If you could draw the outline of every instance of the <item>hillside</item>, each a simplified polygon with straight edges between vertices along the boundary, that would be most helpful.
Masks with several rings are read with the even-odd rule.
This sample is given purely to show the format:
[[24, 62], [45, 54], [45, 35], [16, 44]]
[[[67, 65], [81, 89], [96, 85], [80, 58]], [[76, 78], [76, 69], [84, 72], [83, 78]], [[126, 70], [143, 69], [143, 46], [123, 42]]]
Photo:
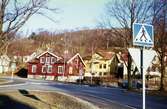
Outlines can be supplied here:
[[85, 30], [75, 31], [60, 33], [52, 33], [45, 31], [40, 32], [37, 34], [38, 33], [34, 33], [27, 38], [17, 38], [11, 42], [8, 48], [8, 54], [13, 55], [23, 55], [30, 54], [36, 50], [39, 49], [45, 50], [49, 48], [56, 52], [61, 54], [62, 53], [65, 51], [72, 54], [78, 52], [82, 55], [86, 55], [91, 53], [97, 50], [110, 50], [114, 47], [123, 47], [123, 41], [110, 30], [96, 29], [92, 29], [94, 30]]

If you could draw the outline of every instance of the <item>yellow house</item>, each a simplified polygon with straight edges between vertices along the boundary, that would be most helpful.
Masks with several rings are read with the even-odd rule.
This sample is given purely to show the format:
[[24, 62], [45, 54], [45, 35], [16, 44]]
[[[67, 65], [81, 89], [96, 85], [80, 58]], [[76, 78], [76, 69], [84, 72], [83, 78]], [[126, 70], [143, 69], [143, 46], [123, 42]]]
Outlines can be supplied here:
[[83, 58], [86, 65], [85, 70], [85, 75], [83, 76], [88, 77], [94, 76], [93, 77], [109, 76], [115, 73], [116, 73], [118, 62], [118, 60], [116, 54], [114, 52], [98, 51], [100, 52], [95, 52], [92, 56], [88, 56]]

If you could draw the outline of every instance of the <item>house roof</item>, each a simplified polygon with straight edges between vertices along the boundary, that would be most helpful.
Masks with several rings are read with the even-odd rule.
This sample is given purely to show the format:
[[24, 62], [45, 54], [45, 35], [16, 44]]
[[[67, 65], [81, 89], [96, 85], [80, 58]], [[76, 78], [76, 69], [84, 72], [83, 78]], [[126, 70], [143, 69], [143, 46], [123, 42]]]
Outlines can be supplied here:
[[59, 59], [60, 59], [62, 58], [49, 51], [46, 51], [42, 53], [37, 56], [36, 58], [38, 58], [47, 53], [50, 54], [55, 57]]
[[93, 57], [91, 56], [87, 56], [83, 57], [83, 60], [89, 60]]
[[67, 61], [68, 64], [70, 62], [78, 56], [79, 56], [79, 57], [84, 65], [85, 67], [86, 65], [83, 60], [79, 53], [77, 53], [77, 54], [72, 57], [72, 58]]
[[128, 62], [128, 52], [123, 52], [125, 53], [118, 53], [117, 56], [120, 62], [121, 61]]
[[[75, 57], [79, 56], [79, 57], [84, 65], [85, 67], [85, 64], [82, 58], [79, 53], [75, 54], [72, 58], [70, 55], [72, 54], [68, 55], [66, 55], [68, 54], [64, 55], [64, 58], [60, 56], [58, 56], [53, 53], [49, 51], [46, 51], [42, 53], [37, 56], [28, 62], [37, 62], [37, 60], [35, 59], [37, 59], [46, 53], [48, 53], [57, 58], [58, 58], [57, 64], [58, 63], [62, 63], [67, 62], [68, 63], [72, 61]], [[56, 52], [55, 51], [55, 53], [56, 53]]]
[[[36, 62], [36, 58], [38, 59], [38, 58], [47, 53], [48, 53], [53, 56], [57, 58], [58, 58], [58, 60], [62, 59], [62, 57], [60, 57], [49, 51], [44, 51], [46, 52], [38, 52], [36, 53], [36, 57], [35, 57], [34, 57], [27, 62]], [[33, 53], [35, 53], [34, 51]], [[33, 55], [33, 54], [32, 53], [32, 55]]]
[[110, 59], [116, 54], [114, 52], [108, 51], [97, 51], [99, 52], [95, 52], [104, 58], [105, 59]]
[[33, 60], [28, 61], [28, 63], [35, 63], [39, 62], [35, 59], [31, 59]]

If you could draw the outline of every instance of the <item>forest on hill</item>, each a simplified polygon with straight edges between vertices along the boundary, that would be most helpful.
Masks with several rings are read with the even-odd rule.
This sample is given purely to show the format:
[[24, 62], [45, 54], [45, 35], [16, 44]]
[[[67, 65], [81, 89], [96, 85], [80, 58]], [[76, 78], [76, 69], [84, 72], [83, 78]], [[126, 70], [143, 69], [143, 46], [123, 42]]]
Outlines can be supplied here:
[[7, 49], [7, 54], [12, 55], [10, 56], [16, 55], [20, 55], [24, 56], [25, 55], [29, 55], [33, 52], [37, 50], [47, 50], [48, 48], [55, 52], [60, 53], [58, 54], [63, 54], [65, 51], [72, 54], [79, 52], [82, 56], [84, 56], [96, 51], [101, 50], [112, 50], [113, 47], [124, 47], [124, 43], [123, 39], [115, 34], [113, 30], [105, 29], [88, 29], [86, 30], [71, 31], [67, 31], [60, 33], [56, 33], [45, 31], [41, 31], [37, 33], [33, 33], [28, 37], [17, 36], [15, 39], [11, 41]]

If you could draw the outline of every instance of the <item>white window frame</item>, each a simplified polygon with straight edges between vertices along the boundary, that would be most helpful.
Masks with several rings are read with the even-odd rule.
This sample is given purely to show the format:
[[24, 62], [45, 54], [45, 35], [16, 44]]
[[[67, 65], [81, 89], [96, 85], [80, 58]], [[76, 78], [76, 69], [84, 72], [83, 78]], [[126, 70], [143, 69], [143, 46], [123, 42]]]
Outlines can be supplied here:
[[[58, 73], [60, 74], [64, 73], [64, 66], [58, 66]], [[60, 72], [60, 67], [62, 70], [62, 72]]]
[[46, 57], [46, 62], [48, 65], [51, 61], [51, 58], [50, 57]]
[[45, 58], [44, 57], [40, 57], [40, 63], [45, 63]]
[[[50, 66], [47, 66], [47, 73], [52, 73], [52, 67], [53, 69], [52, 65], [48, 65]], [[49, 70], [50, 70], [50, 71], [49, 72]]]
[[54, 64], [56, 62], [56, 58], [55, 57], [51, 57], [51, 64]]
[[36, 73], [37, 69], [37, 65], [32, 65], [32, 70], [31, 68], [32, 73]]
[[[48, 73], [47, 72], [47, 67], [48, 66], [44, 65], [42, 67], [42, 73]], [[44, 72], [44, 68], [46, 68], [46, 71]]]

